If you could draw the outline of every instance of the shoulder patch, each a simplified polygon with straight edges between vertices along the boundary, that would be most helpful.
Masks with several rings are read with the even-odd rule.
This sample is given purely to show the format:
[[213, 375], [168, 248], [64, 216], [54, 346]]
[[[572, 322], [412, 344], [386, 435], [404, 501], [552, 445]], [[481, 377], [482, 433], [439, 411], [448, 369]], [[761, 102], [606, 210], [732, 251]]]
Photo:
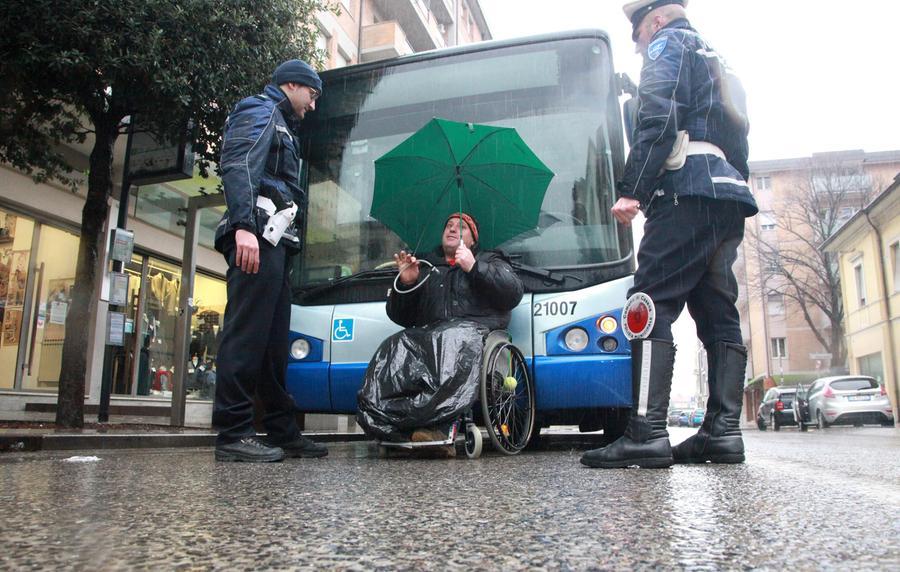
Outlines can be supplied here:
[[663, 36], [658, 38], [649, 44], [647, 51], [648, 58], [652, 61], [655, 61], [664, 50], [667, 44], [668, 36]]

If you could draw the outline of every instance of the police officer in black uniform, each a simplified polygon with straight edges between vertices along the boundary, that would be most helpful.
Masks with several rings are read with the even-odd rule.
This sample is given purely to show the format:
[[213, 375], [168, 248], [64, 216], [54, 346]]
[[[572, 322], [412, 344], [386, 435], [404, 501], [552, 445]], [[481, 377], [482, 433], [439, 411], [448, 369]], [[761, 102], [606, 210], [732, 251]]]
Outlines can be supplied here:
[[[667, 467], [675, 463], [743, 463], [744, 449], [739, 426], [747, 351], [743, 345], [736, 303], [738, 288], [732, 269], [744, 231], [744, 219], [758, 212], [748, 185], [748, 128], [742, 87], [720, 55], [692, 28], [685, 15], [686, 0], [636, 0], [623, 7], [633, 26], [633, 39], [643, 57], [634, 139], [622, 178], [617, 185], [619, 198], [612, 211], [617, 220], [627, 226], [641, 209], [646, 216], [645, 231], [638, 253], [638, 267], [629, 296], [643, 292], [655, 304], [655, 321], [644, 339], [631, 340], [633, 406], [624, 436], [605, 447], [585, 453], [580, 462], [591, 467]], [[670, 326], [686, 305], [696, 323], [698, 335], [708, 353], [709, 393], [705, 419], [697, 434], [673, 449], [665, 431], [675, 352]]]
[[[290, 313], [289, 259], [298, 251], [299, 239], [294, 219], [306, 196], [299, 186], [300, 163], [296, 138], [299, 121], [312, 109], [323, 88], [318, 74], [305, 61], [289, 60], [277, 67], [263, 93], [240, 100], [226, 121], [220, 167], [228, 209], [217, 227], [215, 246], [227, 259], [227, 303], [218, 358], [213, 424], [219, 431], [215, 453], [217, 461], [272, 462], [286, 457], [323, 457], [328, 449], [301, 436], [294, 414], [295, 404], [285, 389]], [[265, 441], [256, 438], [253, 423], [253, 400], [257, 396], [267, 412], [262, 420], [268, 434]]]

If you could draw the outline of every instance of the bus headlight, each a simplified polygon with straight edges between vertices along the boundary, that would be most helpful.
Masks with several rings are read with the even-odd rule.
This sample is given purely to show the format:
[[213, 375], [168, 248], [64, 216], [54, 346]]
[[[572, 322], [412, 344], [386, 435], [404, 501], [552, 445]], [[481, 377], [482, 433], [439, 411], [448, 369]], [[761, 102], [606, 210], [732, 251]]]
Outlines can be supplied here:
[[617, 330], [618, 326], [616, 319], [610, 316], [606, 316], [599, 319], [597, 323], [598, 328], [605, 334], [611, 334]]
[[589, 338], [587, 331], [579, 327], [573, 327], [565, 335], [564, 341], [566, 346], [570, 351], [577, 352], [583, 351], [588, 346]]
[[290, 351], [292, 358], [299, 360], [305, 359], [310, 354], [310, 345], [308, 341], [302, 338], [298, 338], [291, 344]]

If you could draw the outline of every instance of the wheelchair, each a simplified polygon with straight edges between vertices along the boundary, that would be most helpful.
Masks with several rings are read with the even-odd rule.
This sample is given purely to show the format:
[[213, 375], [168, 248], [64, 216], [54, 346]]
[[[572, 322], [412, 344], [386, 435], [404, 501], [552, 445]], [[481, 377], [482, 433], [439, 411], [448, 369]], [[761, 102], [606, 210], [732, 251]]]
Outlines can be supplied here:
[[446, 439], [441, 441], [396, 443], [379, 442], [379, 456], [388, 457], [388, 448], [396, 447], [409, 450], [442, 445], [455, 445], [461, 427], [464, 431], [464, 447], [467, 458], [478, 459], [483, 451], [483, 435], [477, 423], [482, 423], [494, 450], [506, 455], [515, 455], [525, 448], [531, 438], [535, 420], [535, 388], [522, 353], [511, 341], [509, 334], [501, 330], [493, 330], [486, 338], [479, 384], [478, 401], [458, 419], [450, 425]]

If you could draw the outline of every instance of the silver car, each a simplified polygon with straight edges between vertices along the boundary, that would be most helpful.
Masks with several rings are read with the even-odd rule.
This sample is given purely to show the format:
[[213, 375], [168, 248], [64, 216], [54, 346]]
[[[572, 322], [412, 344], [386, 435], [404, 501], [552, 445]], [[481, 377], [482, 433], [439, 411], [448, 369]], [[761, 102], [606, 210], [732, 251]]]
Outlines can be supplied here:
[[813, 382], [807, 393], [809, 417], [811, 422], [815, 423], [820, 430], [834, 424], [849, 424], [860, 426], [866, 423], [877, 423], [892, 427], [894, 420], [891, 404], [884, 388], [873, 377], [846, 375], [820, 378]]

